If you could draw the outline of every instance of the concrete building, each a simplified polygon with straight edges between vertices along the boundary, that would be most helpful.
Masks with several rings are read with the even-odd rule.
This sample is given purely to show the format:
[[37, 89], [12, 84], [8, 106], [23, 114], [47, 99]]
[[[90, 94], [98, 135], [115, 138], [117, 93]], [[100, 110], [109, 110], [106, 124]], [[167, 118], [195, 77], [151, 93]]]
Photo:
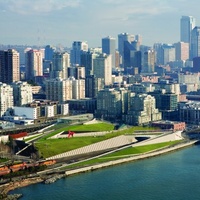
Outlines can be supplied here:
[[56, 78], [58, 79], [54, 79], [46, 80], [45, 84], [46, 92], [46, 99], [48, 99], [54, 101], [59, 101], [61, 103], [66, 102], [68, 100], [72, 99], [72, 80], [66, 79], [62, 79]]
[[126, 90], [115, 90], [114, 88], [110, 89], [106, 88], [106, 89], [99, 91], [97, 95], [97, 108], [95, 112], [95, 116], [98, 118], [108, 119], [109, 120], [119, 120], [122, 118], [122, 114], [125, 114], [128, 108], [128, 91]]
[[77, 79], [73, 78], [71, 79], [72, 85], [72, 99], [84, 99], [85, 97], [85, 80], [83, 79]]
[[6, 83], [9, 84], [15, 81], [19, 81], [20, 79], [19, 58], [19, 54], [16, 50], [12, 49], [7, 49], [9, 50], [0, 50], [0, 82]]
[[135, 83], [133, 84], [132, 84], [128, 87], [130, 91], [135, 93], [140, 94], [151, 92], [155, 89], [153, 89], [153, 84], [149, 83]]
[[171, 121], [155, 121], [157, 122], [152, 122], [151, 125], [153, 127], [157, 127], [161, 129], [170, 130], [174, 131], [174, 132], [178, 131], [182, 131], [184, 130], [186, 126], [185, 122]]
[[179, 115], [180, 121], [184, 121], [185, 123], [190, 124], [200, 125], [200, 102], [198, 101], [190, 101], [188, 102], [180, 102], [179, 105]]
[[85, 67], [85, 76], [89, 76], [94, 74], [93, 69], [93, 60], [100, 54], [92, 52], [88, 51], [89, 52], [82, 52], [81, 57], [81, 63], [80, 65], [84, 67]]
[[184, 60], [184, 61], [189, 59], [189, 43], [181, 42], [176, 43], [174, 44], [175, 48], [176, 56], [175, 60], [177, 61]]
[[100, 54], [100, 55], [96, 57], [93, 61], [93, 65], [94, 75], [98, 78], [103, 78], [104, 80], [105, 85], [109, 85], [112, 84], [112, 70], [111, 59], [111, 55], [104, 54]]
[[97, 100], [93, 98], [85, 98], [83, 99], [76, 99], [68, 100], [67, 102], [69, 105], [69, 112], [73, 114], [88, 113], [94, 113], [97, 107], [96, 104], [97, 104], [96, 102]]
[[98, 91], [102, 90], [104, 87], [104, 79], [102, 78], [98, 78], [94, 75], [89, 75], [91, 76], [87, 76], [85, 80], [85, 96], [88, 98], [96, 98], [97, 96]]
[[1, 117], [11, 110], [14, 104], [13, 103], [13, 88], [9, 85], [0, 82], [0, 117]]
[[171, 44], [167, 44], [158, 43], [154, 44], [154, 49], [156, 52], [156, 64], [161, 65], [165, 65], [169, 63], [170, 62], [176, 61], [175, 60], [175, 46]]
[[123, 115], [123, 121], [128, 124], [133, 125], [140, 125], [149, 124], [149, 123], [154, 121], [161, 120], [161, 113], [156, 107], [156, 102], [155, 98], [150, 95], [144, 94], [135, 94], [133, 92], [130, 96], [129, 104], [129, 108], [127, 114]]
[[68, 67], [70, 67], [70, 56], [67, 52], [63, 53], [59, 52], [55, 52], [53, 53], [52, 62], [52, 68], [50, 68], [50, 78], [59, 78], [64, 79], [68, 78]]
[[106, 89], [99, 91], [97, 97], [97, 109], [95, 112], [95, 116], [98, 118], [109, 119], [120, 118], [122, 114], [121, 103], [121, 96], [119, 92], [113, 89]]
[[[187, 74], [179, 73], [178, 76], [178, 82], [183, 88], [182, 84], [183, 85], [188, 85], [189, 88], [191, 84], [192, 86], [193, 84], [194, 91], [195, 89], [197, 84], [197, 88], [200, 88], [200, 83], [199, 78], [200, 74], [198, 73], [191, 73]], [[184, 86], [186, 87], [188, 87], [186, 86]]]
[[25, 59], [26, 75], [26, 80], [35, 80], [35, 77], [38, 76], [43, 76], [43, 55], [42, 51], [34, 49], [26, 49], [25, 52]]
[[60, 105], [57, 101], [41, 100], [35, 100], [35, 101], [25, 107], [15, 107], [13, 108], [15, 116], [22, 117], [25, 119], [30, 119], [34, 120], [34, 123], [47, 121], [47, 120], [56, 118], [60, 116], [68, 115], [69, 113], [69, 107], [67, 103], [61, 104]]
[[87, 42], [75, 41], [74, 41], [72, 45], [72, 49], [70, 55], [70, 59], [71, 65], [81, 65], [81, 55], [83, 52], [87, 52], [88, 50], [88, 46]]
[[113, 69], [115, 69], [116, 66], [115, 63], [116, 58], [115, 60], [116, 46], [116, 39], [109, 36], [108, 37], [102, 38], [102, 53], [104, 53], [108, 55], [111, 55], [111, 64]]
[[153, 73], [155, 71], [155, 67], [156, 59], [155, 61], [156, 57], [155, 50], [149, 50], [145, 52], [144, 51], [143, 60], [142, 72], [149, 73]]
[[32, 86], [26, 82], [22, 82], [20, 81], [18, 82], [14, 82], [12, 85], [13, 89], [14, 105], [15, 106], [22, 106], [32, 102], [33, 101], [33, 97]]
[[79, 66], [70, 66], [72, 67], [68, 67], [68, 77], [75, 77], [75, 79], [85, 79], [85, 67]]

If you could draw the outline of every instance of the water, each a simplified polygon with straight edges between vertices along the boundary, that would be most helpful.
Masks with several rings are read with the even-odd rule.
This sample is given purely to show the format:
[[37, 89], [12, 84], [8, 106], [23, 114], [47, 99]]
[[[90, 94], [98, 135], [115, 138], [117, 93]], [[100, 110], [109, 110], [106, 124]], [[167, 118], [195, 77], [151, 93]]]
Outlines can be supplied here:
[[191, 199], [193, 200], [200, 199], [200, 145], [194, 146], [161, 156], [139, 161], [124, 164], [91, 172], [80, 174], [62, 179], [50, 185], [40, 184], [33, 185], [10, 192], [13, 193], [22, 193], [23, 195], [22, 199], [27, 200], [31, 200], [35, 199], [40, 200], [60, 200], [64, 199], [79, 200], [127, 200], [131, 199], [138, 200], [187, 200]]

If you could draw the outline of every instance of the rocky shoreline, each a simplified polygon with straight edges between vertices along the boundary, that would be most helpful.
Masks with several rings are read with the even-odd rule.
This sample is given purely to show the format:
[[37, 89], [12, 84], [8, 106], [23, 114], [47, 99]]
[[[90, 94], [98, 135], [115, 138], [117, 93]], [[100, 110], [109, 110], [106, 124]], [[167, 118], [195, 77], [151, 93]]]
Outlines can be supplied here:
[[39, 177], [34, 177], [36, 178], [29, 178], [18, 181], [11, 182], [6, 184], [2, 185], [0, 189], [1, 197], [0, 199], [8, 200], [13, 199], [11, 200], [18, 199], [23, 195], [21, 194], [7, 195], [9, 191], [11, 191], [18, 188], [27, 186], [33, 184], [40, 183], [44, 181], [43, 179]]
[[45, 179], [38, 176], [38, 177], [24, 179], [19, 181], [14, 181], [9, 183], [3, 184], [5, 185], [0, 186], [0, 192], [1, 196], [0, 199], [9, 200], [19, 199], [22, 195], [23, 194], [8, 195], [7, 196], [8, 192], [14, 190], [18, 188], [27, 186], [33, 184], [40, 183], [44, 182], [42, 183], [48, 184], [53, 183], [61, 178], [69, 176], [74, 174], [81, 173], [88, 171], [93, 171], [93, 170], [102, 168], [115, 165], [118, 164], [132, 161], [137, 160], [148, 158], [155, 156], [164, 154], [165, 153], [177, 150], [186, 147], [193, 145], [198, 141], [191, 141], [186, 143], [173, 146], [173, 147], [166, 149], [157, 150], [156, 152], [151, 152], [138, 156], [137, 156], [130, 158], [124, 159], [120, 159], [115, 162], [115, 161], [108, 162], [103, 164], [86, 167], [81, 168], [67, 171], [66, 170], [65, 174], [58, 174], [52, 176], [54, 177], [47, 178]]

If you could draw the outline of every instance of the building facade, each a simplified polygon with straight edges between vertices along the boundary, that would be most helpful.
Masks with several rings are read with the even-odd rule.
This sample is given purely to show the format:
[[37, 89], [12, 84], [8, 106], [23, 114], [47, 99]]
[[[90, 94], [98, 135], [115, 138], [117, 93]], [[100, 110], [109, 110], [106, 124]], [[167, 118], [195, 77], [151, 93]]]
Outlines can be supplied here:
[[14, 82], [12, 85], [13, 89], [14, 105], [15, 106], [22, 106], [32, 102], [33, 101], [33, 97], [32, 86], [27, 83], [28, 82], [24, 82], [18, 81], [20, 82]]
[[197, 26], [192, 30], [191, 35], [191, 51], [190, 58], [191, 60], [196, 57], [200, 57], [200, 26]]
[[25, 55], [25, 59], [26, 75], [26, 80], [35, 80], [35, 77], [38, 76], [43, 76], [43, 52], [39, 50], [33, 49], [27, 49]]
[[72, 49], [70, 55], [70, 59], [71, 65], [81, 65], [81, 55], [83, 52], [87, 52], [88, 50], [88, 46], [87, 42], [78, 41], [74, 41], [72, 45]]
[[68, 78], [68, 67], [70, 67], [70, 56], [67, 52], [63, 53], [59, 52], [54, 52], [53, 54], [52, 61], [53, 59], [52, 64], [52, 68], [50, 68], [50, 78], [59, 78], [64, 79]]
[[13, 88], [9, 85], [0, 82], [0, 117], [1, 117], [11, 110], [14, 104], [13, 97]]
[[19, 81], [20, 79], [19, 59], [19, 54], [16, 50], [12, 49], [7, 49], [9, 50], [0, 50], [0, 82], [6, 83], [9, 84], [15, 81]]
[[93, 60], [93, 62], [94, 66], [93, 64], [94, 75], [98, 78], [103, 78], [104, 80], [105, 85], [109, 85], [112, 84], [112, 70], [111, 59], [111, 55], [103, 54], [101, 54]]
[[111, 64], [113, 69], [115, 69], [115, 65], [116, 67], [115, 63], [116, 57], [115, 59], [116, 47], [116, 39], [109, 36], [108, 37], [102, 38], [102, 53], [104, 53], [110, 55], [111, 55]]

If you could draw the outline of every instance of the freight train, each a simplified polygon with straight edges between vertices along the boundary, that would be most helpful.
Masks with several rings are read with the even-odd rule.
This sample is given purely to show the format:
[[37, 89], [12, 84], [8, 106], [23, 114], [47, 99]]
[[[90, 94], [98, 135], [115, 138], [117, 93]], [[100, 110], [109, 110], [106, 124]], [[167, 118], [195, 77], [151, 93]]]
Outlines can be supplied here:
[[56, 163], [56, 160], [45, 160], [47, 161], [42, 161], [34, 163], [28, 163], [24, 162], [19, 164], [10, 165], [2, 166], [0, 168], [0, 176], [2, 176], [8, 174], [12, 172], [18, 172], [16, 171], [27, 169], [31, 167], [44, 166], [48, 166], [52, 165]]

